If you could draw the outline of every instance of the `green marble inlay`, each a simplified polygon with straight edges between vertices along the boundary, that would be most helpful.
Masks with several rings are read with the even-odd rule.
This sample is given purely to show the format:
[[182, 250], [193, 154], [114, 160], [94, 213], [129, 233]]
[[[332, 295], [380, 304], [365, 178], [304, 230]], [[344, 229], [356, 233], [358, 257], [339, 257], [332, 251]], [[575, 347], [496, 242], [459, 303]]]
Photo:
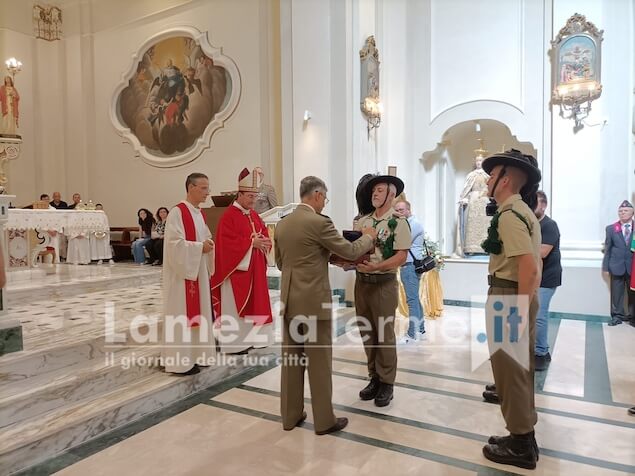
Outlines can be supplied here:
[[[377, 419], [428, 430], [483, 442], [487, 440], [488, 436], [427, 423], [401, 417], [370, 411], [355, 407], [335, 403], [332, 405], [335, 409], [358, 414]], [[557, 450], [546, 449], [541, 447], [540, 452], [551, 457], [603, 468], [611, 469], [628, 473], [634, 470], [634, 466], [579, 455]], [[459, 459], [452, 458], [409, 447], [403, 447], [409, 449], [404, 453], [460, 467], [466, 462]], [[499, 470], [485, 466], [477, 465], [467, 469], [475, 471], [481, 476], [498, 474], [503, 475], [519, 474]], [[253, 392], [274, 396], [280, 396], [280, 392], [256, 387], [246, 384], [241, 384], [237, 388]], [[380, 448], [393, 449], [394, 444], [377, 439]], [[242, 407], [236, 407], [232, 410], [247, 414], [256, 412]], [[234, 405], [220, 403], [212, 400], [208, 404], [216, 406], [226, 405], [226, 409]], [[332, 435], [342, 437], [354, 434], [343, 431]], [[277, 421], [274, 416], [270, 414], [266, 419]], [[600, 421], [602, 420], [589, 417], [589, 421]], [[305, 402], [311, 403], [311, 398], [304, 398]], [[305, 423], [300, 426], [306, 429], [309, 424]], [[625, 424], [619, 424], [618, 426], [632, 427]], [[559, 414], [564, 412], [553, 412], [549, 413]], [[438, 461], [435, 457], [439, 457]]]
[[[549, 312], [549, 319], [564, 319], [597, 322], [610, 322], [610, 316], [587, 314], [572, 313], [560, 312]], [[443, 301], [444, 305], [462, 307], [485, 308], [485, 303], [476, 302], [459, 300], [444, 299]]]
[[586, 400], [602, 403], [606, 401], [612, 401], [612, 396], [605, 342], [604, 338], [603, 325], [601, 322], [592, 322], [586, 321], [586, 328], [585, 355], [585, 364], [584, 383], [585, 385], [584, 396]]
[[264, 366], [253, 367], [205, 389], [197, 392], [164, 408], [143, 416], [137, 420], [102, 434], [93, 439], [67, 450], [60, 454], [17, 473], [13, 476], [25, 476], [48, 475], [61, 470], [71, 465], [162, 422], [197, 405], [205, 403], [210, 399], [255, 377], [275, 367], [275, 360]]
[[336, 295], [339, 296], [339, 302], [344, 304], [346, 295], [345, 289], [337, 288], [332, 290], [332, 295]]
[[0, 329], [0, 355], [6, 354], [23, 350], [23, 341], [22, 330], [21, 326]]
[[[398, 367], [398, 372], [412, 373], [418, 375], [430, 376], [447, 380], [469, 383], [474, 384], [479, 384], [484, 386], [493, 381], [488, 381], [472, 379], [467, 378], [450, 376], [442, 374]], [[587, 399], [588, 398], [552, 392], [543, 391], [536, 387], [536, 393], [570, 400], [581, 401], [590, 401], [597, 403], [596, 401]], [[630, 408], [633, 405], [614, 402], [610, 400], [599, 402], [605, 405], [623, 408]], [[366, 362], [356, 360], [337, 357], [333, 357], [333, 361], [338, 361], [346, 363], [350, 363], [362, 365], [366, 365]]]
[[274, 276], [268, 276], [267, 278], [268, 284], [268, 288], [272, 290], [280, 290], [280, 285], [281, 281], [280, 277]]
[[[344, 439], [354, 442], [382, 449], [416, 457], [422, 459], [432, 461], [475, 472], [479, 475], [486, 476], [505, 476], [517, 473], [512, 473], [463, 460], [459, 458], [451, 457], [439, 454], [433, 452], [374, 438], [344, 430], [331, 435], [332, 437]], [[277, 423], [281, 421], [280, 416], [214, 400], [209, 400], [206, 404], [211, 406]], [[307, 431], [314, 431], [314, 427], [311, 423], [305, 422], [297, 427]], [[240, 386], [239, 388], [250, 390], [250, 387]], [[352, 407], [345, 407], [346, 411], [351, 411]], [[310, 402], [310, 399], [305, 398], [305, 402]], [[271, 392], [272, 395], [278, 392]]]

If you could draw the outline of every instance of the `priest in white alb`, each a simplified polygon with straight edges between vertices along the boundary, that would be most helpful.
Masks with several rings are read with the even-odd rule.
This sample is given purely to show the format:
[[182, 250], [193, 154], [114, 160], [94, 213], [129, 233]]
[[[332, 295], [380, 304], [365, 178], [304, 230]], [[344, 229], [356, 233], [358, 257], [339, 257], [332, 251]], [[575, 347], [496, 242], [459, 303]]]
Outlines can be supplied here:
[[91, 260], [89, 241], [90, 231], [83, 229], [73, 229], [65, 231], [68, 239], [68, 246], [66, 256], [67, 263], [74, 264], [89, 264]]
[[[112, 249], [110, 243], [110, 235], [109, 231], [98, 231], [90, 233], [89, 239], [90, 253], [91, 261], [97, 261], [97, 264], [102, 264], [104, 260], [108, 260], [110, 264], [114, 264], [112, 257]], [[97, 204], [96, 209], [103, 212], [103, 207], [101, 204]], [[106, 228], [108, 228], [108, 224], [106, 222]]]
[[199, 372], [199, 366], [210, 365], [216, 354], [216, 347], [212, 332], [212, 311], [210, 291], [210, 280], [214, 270], [214, 243], [199, 206], [209, 196], [209, 182], [206, 175], [198, 173], [188, 175], [186, 182], [187, 198], [172, 209], [167, 216], [164, 239], [163, 290], [164, 315], [162, 359], [166, 372], [182, 375], [192, 375]]

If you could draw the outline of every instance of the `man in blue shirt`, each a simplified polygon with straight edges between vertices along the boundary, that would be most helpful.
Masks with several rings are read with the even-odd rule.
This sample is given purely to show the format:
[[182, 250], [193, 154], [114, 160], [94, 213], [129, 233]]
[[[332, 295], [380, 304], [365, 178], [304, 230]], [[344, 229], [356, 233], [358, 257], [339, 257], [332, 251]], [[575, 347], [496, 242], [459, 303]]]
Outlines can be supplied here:
[[409, 310], [409, 324], [406, 336], [401, 339], [400, 343], [406, 344], [417, 340], [417, 332], [423, 337], [425, 333], [423, 309], [419, 297], [419, 288], [421, 275], [416, 274], [413, 259], [423, 259], [423, 248], [424, 232], [422, 224], [412, 215], [410, 202], [404, 201], [399, 201], [394, 208], [397, 214], [407, 219], [411, 229], [411, 233], [412, 241], [410, 250], [407, 257], [406, 263], [401, 266], [400, 273], [401, 280], [404, 287], [407, 302]]

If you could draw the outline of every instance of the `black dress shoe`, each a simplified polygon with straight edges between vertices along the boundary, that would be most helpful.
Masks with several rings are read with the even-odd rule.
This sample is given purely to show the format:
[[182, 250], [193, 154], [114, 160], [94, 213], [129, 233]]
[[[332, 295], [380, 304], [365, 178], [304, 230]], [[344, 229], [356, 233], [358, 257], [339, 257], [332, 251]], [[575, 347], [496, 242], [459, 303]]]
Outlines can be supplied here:
[[496, 385], [494, 384], [489, 384], [485, 386], [485, 390], [487, 391], [491, 391], [495, 392], [496, 390]]
[[[512, 438], [511, 434], [506, 436], [490, 436], [488, 440], [488, 443], [494, 445], [499, 445], [503, 442]], [[536, 461], [540, 460], [539, 459], [539, 449], [537, 443], [535, 439], [535, 434], [532, 434], [532, 441], [535, 453], [536, 453]]]
[[512, 465], [527, 469], [535, 469], [536, 465], [537, 457], [531, 437], [526, 435], [519, 436], [511, 435], [508, 439], [503, 440], [498, 444], [489, 444], [483, 447], [483, 454], [489, 460], [498, 463]]
[[306, 419], [307, 418], [307, 414], [306, 411], [303, 411], [301, 416], [300, 418], [294, 426], [293, 428], [282, 428], [286, 431], [289, 431], [296, 427], [300, 426]]
[[621, 319], [617, 318], [613, 318], [608, 324], [610, 326], [615, 326], [621, 324], [622, 324], [623, 321]]
[[333, 426], [326, 430], [320, 431], [318, 431], [314, 432], [318, 435], [323, 435], [332, 433], [340, 431], [345, 428], [348, 424], [348, 419], [344, 417], [336, 418], [336, 422]]
[[546, 370], [549, 366], [549, 361], [547, 357], [547, 355], [542, 356], [536, 355], [535, 358], [535, 370], [538, 371], [542, 371]]
[[375, 405], [379, 407], [384, 407], [388, 405], [393, 398], [393, 385], [391, 384], [381, 383], [379, 390], [376, 397], [374, 401]]
[[631, 415], [635, 415], [635, 407], [632, 407], [628, 409], [628, 413]]
[[185, 376], [194, 375], [200, 373], [200, 369], [198, 365], [196, 363], [191, 369], [186, 372], [183, 373], [179, 373], [173, 372], [174, 375], [181, 376]]
[[376, 397], [380, 387], [380, 382], [378, 377], [373, 377], [367, 386], [359, 392], [359, 396], [361, 400], [366, 401], [374, 399]]
[[500, 398], [497, 392], [495, 391], [491, 391], [485, 390], [482, 395], [485, 401], [489, 403], [498, 404], [500, 404]]
[[630, 326], [635, 327], [635, 319], [631, 319], [629, 323]]

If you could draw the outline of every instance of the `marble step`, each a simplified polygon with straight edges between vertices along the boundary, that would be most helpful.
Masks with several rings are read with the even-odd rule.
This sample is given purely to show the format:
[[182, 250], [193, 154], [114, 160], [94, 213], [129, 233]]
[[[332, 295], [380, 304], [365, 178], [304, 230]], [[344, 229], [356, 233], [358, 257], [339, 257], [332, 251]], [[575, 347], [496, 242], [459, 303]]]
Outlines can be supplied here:
[[[105, 355], [103, 359], [93, 359], [34, 377], [11, 383], [0, 387], [0, 428], [51, 411], [68, 404], [110, 391], [114, 387], [126, 385], [161, 370], [157, 366], [160, 349], [155, 347], [149, 348], [140, 347]], [[141, 365], [130, 365], [138, 361]], [[147, 361], [151, 365], [144, 365]]]
[[[0, 474], [10, 474], [29, 467], [109, 431], [138, 419], [201, 390], [224, 380], [251, 367], [252, 363], [239, 360], [235, 365], [221, 365], [202, 369], [200, 374], [188, 377], [180, 377], [159, 372], [151, 374], [134, 382], [95, 397], [75, 402], [43, 415], [5, 427], [0, 430]], [[268, 348], [250, 352], [249, 356], [266, 360], [274, 357], [280, 348]]]
[[[92, 359], [103, 359], [105, 354], [112, 350], [113, 345], [106, 341], [104, 323], [78, 325], [49, 332], [30, 339], [25, 338], [25, 350], [5, 355], [0, 357], [0, 384], [17, 381], [54, 371], [84, 361]], [[132, 337], [131, 331], [130, 317], [116, 320], [115, 333], [124, 335], [125, 341], [115, 346], [115, 350], [122, 350], [122, 346], [139, 346]], [[134, 329], [138, 334], [145, 335], [152, 329], [156, 329], [156, 335], [161, 335], [162, 323], [158, 322], [157, 327], [146, 324], [137, 325]], [[274, 315], [278, 312], [280, 305], [280, 291], [270, 291], [271, 304]]]
[[[143, 347], [135, 343], [125, 325], [120, 329], [116, 330], [125, 336], [125, 342], [113, 344], [103, 333], [97, 332], [91, 326], [86, 326], [85, 333], [80, 329], [75, 329], [70, 334], [64, 330], [49, 334], [42, 346], [5, 355], [0, 357], [0, 384], [4, 385], [56, 371], [76, 364], [93, 360], [104, 361], [106, 353], [117, 352], [134, 347]], [[138, 332], [144, 333], [148, 332], [149, 326], [141, 325], [136, 328]], [[162, 324], [158, 324], [156, 333], [160, 333]]]
[[[161, 269], [157, 267], [138, 267], [117, 265], [111, 268], [106, 265], [86, 267], [86, 269], [94, 269], [93, 273], [80, 273], [75, 277], [68, 277], [56, 279], [56, 275], [47, 277], [43, 282], [39, 281], [36, 288], [31, 280], [12, 282], [9, 275], [7, 290], [9, 306], [26, 302], [50, 301], [55, 299], [72, 297], [81, 294], [126, 288], [130, 289], [149, 284], [159, 283], [161, 279]], [[63, 265], [57, 267], [72, 267], [73, 265]], [[124, 275], [121, 268], [126, 268]], [[59, 273], [65, 276], [69, 273]]]

